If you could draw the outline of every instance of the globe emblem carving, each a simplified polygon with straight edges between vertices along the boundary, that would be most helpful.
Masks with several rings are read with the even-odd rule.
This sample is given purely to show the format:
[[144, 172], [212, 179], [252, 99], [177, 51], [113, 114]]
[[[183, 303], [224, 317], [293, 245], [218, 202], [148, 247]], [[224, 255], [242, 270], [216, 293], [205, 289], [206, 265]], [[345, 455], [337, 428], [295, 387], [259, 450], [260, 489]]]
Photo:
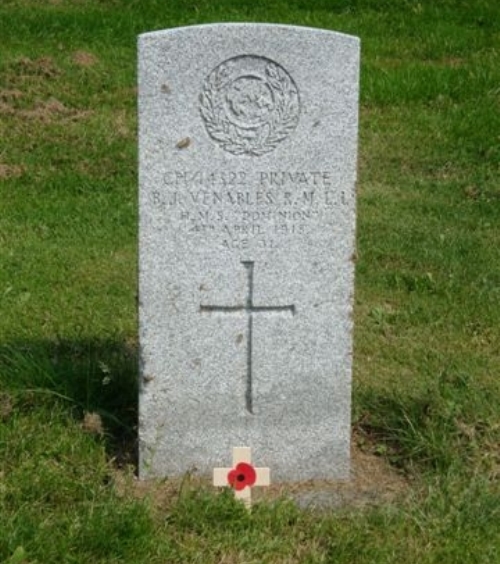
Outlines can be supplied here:
[[252, 76], [243, 76], [235, 80], [230, 86], [226, 94], [226, 101], [228, 108], [227, 115], [230, 120], [244, 128], [258, 127], [260, 123], [266, 122], [275, 105], [274, 98], [272, 91], [266, 83], [258, 77]]
[[205, 80], [200, 97], [200, 112], [209, 136], [226, 151], [236, 155], [260, 156], [271, 151], [294, 131], [298, 123], [300, 111], [300, 101], [297, 87], [290, 75], [278, 64], [266, 58], [252, 55], [245, 55], [226, 60], [215, 68]]

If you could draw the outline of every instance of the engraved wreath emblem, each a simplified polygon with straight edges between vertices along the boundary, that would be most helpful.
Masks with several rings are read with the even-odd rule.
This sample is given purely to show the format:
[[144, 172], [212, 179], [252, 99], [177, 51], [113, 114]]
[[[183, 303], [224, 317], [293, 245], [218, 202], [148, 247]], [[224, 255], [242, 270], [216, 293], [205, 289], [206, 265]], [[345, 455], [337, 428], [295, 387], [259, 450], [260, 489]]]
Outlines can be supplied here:
[[298, 89], [290, 75], [278, 64], [266, 58], [252, 55], [246, 55], [229, 59], [217, 66], [205, 80], [200, 97], [200, 111], [208, 133], [224, 150], [236, 155], [260, 156], [271, 151], [295, 129], [299, 121], [300, 105]]

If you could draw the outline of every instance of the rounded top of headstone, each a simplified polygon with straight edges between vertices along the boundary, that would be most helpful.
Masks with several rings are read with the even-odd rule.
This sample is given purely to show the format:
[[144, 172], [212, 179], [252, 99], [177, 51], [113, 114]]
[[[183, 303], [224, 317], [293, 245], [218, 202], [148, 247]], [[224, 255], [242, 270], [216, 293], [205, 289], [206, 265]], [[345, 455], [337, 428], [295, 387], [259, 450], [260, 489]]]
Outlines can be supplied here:
[[194, 24], [196, 25], [183, 26], [160, 30], [145, 32], [139, 35], [139, 37], [157, 36], [175, 34], [207, 32], [212, 33], [218, 33], [222, 31], [233, 31], [239, 33], [245, 30], [251, 31], [260, 29], [264, 32], [283, 33], [297, 32], [303, 34], [307, 33], [311, 34], [328, 36], [337, 36], [345, 41], [351, 40], [356, 42], [360, 41], [359, 37], [341, 32], [326, 29], [307, 26], [295, 25], [291, 25], [280, 23], [232, 22], [225, 22], [222, 23]]

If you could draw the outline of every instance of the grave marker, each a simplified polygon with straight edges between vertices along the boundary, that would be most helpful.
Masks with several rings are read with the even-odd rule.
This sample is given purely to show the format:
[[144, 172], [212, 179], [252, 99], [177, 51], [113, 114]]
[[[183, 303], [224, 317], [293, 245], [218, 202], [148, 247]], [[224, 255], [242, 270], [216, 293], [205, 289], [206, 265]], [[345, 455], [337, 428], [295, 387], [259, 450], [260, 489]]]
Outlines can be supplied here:
[[248, 447], [234, 447], [232, 457], [232, 468], [214, 468], [213, 473], [213, 485], [219, 487], [224, 487], [231, 486], [234, 490], [235, 498], [242, 501], [248, 509], [251, 505], [251, 488], [255, 486], [270, 486], [270, 469], [265, 467], [255, 468], [251, 463], [251, 449]]
[[349, 470], [353, 274], [359, 58], [358, 38], [323, 30], [266, 24], [215, 24], [146, 33], [139, 38], [139, 109], [140, 257], [139, 304], [141, 367], [139, 439], [141, 477], [180, 475], [192, 469], [208, 474], [233, 444], [246, 444], [271, 467], [276, 481], [316, 478], [346, 478]]

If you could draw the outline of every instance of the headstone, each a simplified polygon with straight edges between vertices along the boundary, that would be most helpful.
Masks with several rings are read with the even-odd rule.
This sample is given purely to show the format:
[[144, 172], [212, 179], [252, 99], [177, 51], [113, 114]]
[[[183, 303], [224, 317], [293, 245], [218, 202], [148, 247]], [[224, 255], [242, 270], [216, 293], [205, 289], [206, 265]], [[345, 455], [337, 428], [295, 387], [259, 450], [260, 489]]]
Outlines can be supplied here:
[[281, 25], [245, 24], [219, 24], [181, 28], [144, 34], [139, 38], [140, 294], [139, 305], [141, 372], [139, 437], [140, 477], [173, 476], [194, 470], [209, 475], [235, 443], [248, 445], [258, 460], [270, 467], [275, 481], [349, 477], [352, 308], [354, 280], [355, 208], [359, 56], [358, 38], [329, 31]]

